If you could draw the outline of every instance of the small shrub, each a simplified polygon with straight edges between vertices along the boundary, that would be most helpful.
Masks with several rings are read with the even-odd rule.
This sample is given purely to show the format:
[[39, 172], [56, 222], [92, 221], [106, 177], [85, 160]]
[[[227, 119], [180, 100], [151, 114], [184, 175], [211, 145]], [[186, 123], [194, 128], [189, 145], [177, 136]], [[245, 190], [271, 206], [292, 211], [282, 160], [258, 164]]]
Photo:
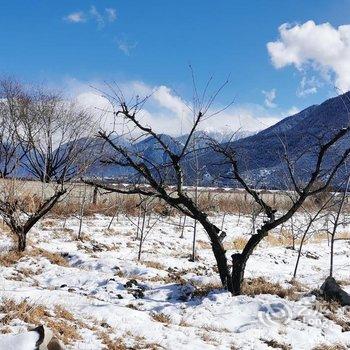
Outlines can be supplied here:
[[163, 313], [152, 313], [151, 316], [155, 321], [167, 324], [170, 324], [171, 322], [170, 316], [167, 315]]

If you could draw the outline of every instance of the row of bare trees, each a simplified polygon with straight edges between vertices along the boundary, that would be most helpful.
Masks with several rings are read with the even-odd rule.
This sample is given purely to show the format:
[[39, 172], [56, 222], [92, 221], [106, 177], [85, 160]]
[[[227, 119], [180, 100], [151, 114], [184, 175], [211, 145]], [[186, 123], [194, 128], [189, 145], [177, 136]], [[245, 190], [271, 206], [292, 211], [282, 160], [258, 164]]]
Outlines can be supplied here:
[[[346, 140], [350, 130], [349, 126], [320, 135], [315, 135], [315, 143], [311, 150], [300, 150], [300, 154], [284, 154], [285, 176], [290, 187], [290, 204], [281, 210], [273, 203], [268, 203], [245, 175], [239, 153], [233, 148], [231, 143], [221, 144], [210, 139], [197, 140], [197, 132], [201, 123], [221, 112], [213, 111], [212, 106], [217, 95], [226, 84], [209, 94], [209, 82], [201, 94], [195, 87], [193, 103], [189, 108], [193, 118], [188, 134], [180, 143], [159, 134], [142, 121], [143, 107], [148, 97], [132, 99], [128, 102], [118, 87], [103, 95], [112, 107], [111, 113], [115, 119], [113, 125], [123, 125], [124, 135], [116, 134], [116, 130], [99, 130], [97, 135], [109, 148], [108, 157], [99, 156], [102, 163], [112, 164], [130, 171], [129, 186], [114, 186], [107, 182], [85, 177], [86, 183], [107, 191], [128, 195], [138, 195], [143, 198], [143, 205], [159, 199], [192, 220], [202, 226], [208, 235], [223, 287], [235, 295], [240, 294], [247, 262], [257, 246], [272, 231], [280, 228], [300, 210], [310, 198], [314, 198], [327, 191], [342, 171], [350, 153], [350, 147], [341, 148], [334, 156], [334, 149]], [[67, 183], [82, 175], [93, 161], [90, 151], [87, 158], [85, 151], [94, 146], [92, 135], [93, 129], [91, 115], [57, 93], [40, 88], [27, 87], [11, 79], [0, 80], [0, 123], [2, 127], [0, 137], [0, 172], [3, 189], [0, 199], [0, 214], [5, 222], [18, 237], [18, 250], [23, 251], [26, 245], [26, 238], [29, 231], [67, 192]], [[224, 241], [227, 235], [223, 230], [224, 224], [218, 225], [208, 216], [208, 211], [199, 205], [197, 189], [206, 167], [207, 159], [203, 150], [210, 151], [227, 171], [219, 175], [230, 180], [243, 189], [251, 199], [254, 230], [241, 252], [228, 256], [224, 246]], [[42, 182], [41, 190], [35, 198], [35, 205], [29, 208], [23, 198], [21, 182], [14, 179], [22, 176], [29, 176]], [[156, 159], [138, 147], [128, 147], [118, 141], [120, 137], [126, 137], [130, 144], [136, 145], [140, 139], [148, 139], [161, 154], [161, 159]], [[306, 177], [298, 178], [296, 168], [297, 161], [307, 151], [313, 151], [313, 159]], [[143, 241], [147, 235], [145, 224], [147, 210], [143, 208], [144, 215], [137, 225], [137, 229], [141, 236], [139, 254], [141, 255]], [[186, 192], [186, 184], [192, 184], [195, 188], [194, 196]], [[194, 229], [192, 258], [195, 258], [196, 229]], [[259, 215], [265, 218], [258, 223], [255, 219]], [[7, 177], [14, 186], [8, 186]], [[79, 217], [83, 218], [83, 206]], [[339, 221], [336, 215], [335, 224]]]

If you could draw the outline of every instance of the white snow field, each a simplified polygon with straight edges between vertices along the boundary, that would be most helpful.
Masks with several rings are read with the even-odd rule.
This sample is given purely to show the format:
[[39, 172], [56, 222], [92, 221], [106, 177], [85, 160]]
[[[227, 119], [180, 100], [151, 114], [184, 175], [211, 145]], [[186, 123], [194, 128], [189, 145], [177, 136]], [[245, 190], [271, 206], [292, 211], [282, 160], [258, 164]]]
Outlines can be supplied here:
[[[350, 311], [333, 303], [324, 302], [311, 291], [320, 287], [328, 273], [329, 249], [326, 238], [310, 241], [304, 247], [296, 282], [291, 281], [297, 253], [276, 238], [265, 242], [256, 250], [247, 265], [246, 278], [252, 284], [247, 289], [248, 294], [258, 293], [260, 282], [263, 294], [266, 288], [275, 289], [279, 295], [265, 294], [233, 296], [221, 289], [211, 249], [204, 231], [198, 226], [197, 239], [197, 261], [189, 262], [192, 246], [192, 227], [185, 227], [184, 238], [180, 238], [179, 218], [164, 218], [157, 222], [145, 240], [140, 263], [137, 259], [139, 240], [135, 240], [136, 228], [126, 216], [120, 216], [108, 230], [110, 217], [96, 215], [83, 220], [83, 241], [76, 240], [79, 221], [75, 218], [68, 218], [63, 229], [64, 220], [55, 218], [44, 219], [29, 235], [28, 252], [18, 259], [15, 252], [9, 252], [14, 243], [5, 228], [1, 229], [0, 312], [0, 349], [34, 350], [32, 335], [23, 343], [22, 336], [14, 336], [42, 323], [50, 327], [65, 345], [66, 349], [96, 350], [103, 349], [185, 349], [192, 350], [215, 349], [350, 349]], [[225, 227], [228, 235], [226, 239], [229, 257], [250, 232], [250, 220], [231, 215], [226, 215]], [[336, 242], [335, 265], [335, 277], [346, 291], [350, 292], [350, 241], [340, 240]], [[222, 218], [218, 215], [216, 219], [219, 226]]]

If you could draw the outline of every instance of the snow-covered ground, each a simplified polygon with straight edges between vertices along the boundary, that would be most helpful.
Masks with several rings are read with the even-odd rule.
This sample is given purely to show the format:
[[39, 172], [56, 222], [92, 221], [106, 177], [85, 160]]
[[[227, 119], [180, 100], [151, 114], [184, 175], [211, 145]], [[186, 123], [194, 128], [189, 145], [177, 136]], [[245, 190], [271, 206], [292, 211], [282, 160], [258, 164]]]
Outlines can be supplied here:
[[[76, 240], [78, 220], [74, 218], [68, 219], [63, 230], [63, 220], [47, 218], [30, 233], [28, 253], [14, 263], [1, 261], [0, 282], [0, 332], [0, 350], [8, 349], [8, 333], [19, 333], [27, 330], [34, 318], [31, 314], [42, 315], [43, 323], [59, 323], [58, 336], [68, 341], [67, 349], [197, 349], [311, 349], [320, 345], [341, 344], [345, 349], [350, 347], [350, 312], [343, 308], [330, 305], [317, 299], [310, 291], [319, 288], [328, 274], [329, 248], [326, 239], [305, 244], [297, 278], [298, 283], [291, 282], [297, 252], [284, 246], [264, 242], [254, 253], [247, 265], [246, 279], [262, 278], [267, 281], [280, 284], [282, 288], [295, 290], [293, 297], [289, 299], [270, 294], [232, 296], [221, 289], [211, 249], [204, 231], [199, 227], [197, 237], [197, 261], [189, 261], [192, 245], [192, 227], [186, 227], [183, 238], [179, 238], [181, 232], [178, 226], [179, 218], [165, 218], [158, 221], [148, 235], [144, 243], [140, 263], [137, 259], [139, 240], [135, 240], [136, 228], [127, 217], [121, 217], [107, 230], [111, 218], [101, 216], [85, 218], [83, 226], [83, 241]], [[335, 268], [335, 278], [342, 281], [343, 288], [350, 293], [350, 243], [345, 241], [336, 241]], [[225, 225], [228, 235], [226, 240], [230, 255], [240, 238], [248, 234], [250, 229], [250, 219], [238, 218], [234, 216], [226, 216]], [[5, 230], [1, 233], [0, 250], [5, 257], [13, 242]], [[65, 260], [50, 258], [49, 254], [34, 253], [34, 247], [62, 256]], [[217, 217], [217, 223], [221, 226], [221, 218]], [[23, 300], [28, 306], [25, 310]], [[39, 312], [42, 305], [44, 311]]]

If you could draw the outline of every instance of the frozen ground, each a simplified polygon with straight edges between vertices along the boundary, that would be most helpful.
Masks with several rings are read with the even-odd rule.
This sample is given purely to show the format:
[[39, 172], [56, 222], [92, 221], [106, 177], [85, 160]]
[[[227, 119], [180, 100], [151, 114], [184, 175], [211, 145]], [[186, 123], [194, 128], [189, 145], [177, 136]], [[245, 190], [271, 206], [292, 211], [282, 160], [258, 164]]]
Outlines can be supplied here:
[[[197, 239], [197, 261], [189, 262], [192, 240], [192, 228], [186, 227], [183, 239], [179, 238], [178, 218], [164, 219], [156, 224], [145, 240], [140, 263], [137, 259], [139, 241], [135, 240], [136, 228], [126, 217], [120, 217], [108, 231], [109, 217], [97, 216], [85, 219], [83, 226], [84, 238], [82, 242], [76, 240], [78, 219], [68, 219], [63, 230], [63, 219], [46, 219], [30, 233], [28, 253], [15, 263], [2, 263], [0, 275], [0, 305], [8, 305], [11, 299], [16, 306], [0, 309], [0, 329], [2, 333], [17, 333], [27, 330], [34, 318], [31, 313], [60, 324], [59, 330], [68, 341], [67, 349], [190, 349], [312, 349], [316, 346], [338, 344], [350, 349], [350, 313], [344, 308], [335, 307], [322, 302], [308, 292], [321, 286], [328, 272], [329, 248], [325, 239], [305, 245], [296, 283], [290, 283], [297, 252], [283, 246], [265, 242], [256, 251], [248, 263], [246, 278], [262, 277], [267, 281], [279, 283], [282, 289], [294, 288], [292, 300], [269, 294], [233, 296], [220, 289], [213, 257], [205, 233], [199, 228]], [[335, 277], [342, 282], [343, 287], [350, 292], [350, 243], [345, 241], [336, 241]], [[228, 249], [232, 249], [249, 231], [249, 220], [240, 219], [239, 227], [235, 216], [227, 216], [225, 226], [228, 233], [227, 241]], [[12, 244], [11, 239], [5, 231], [1, 233], [0, 249], [6, 255]], [[56, 261], [49, 254], [32, 253], [34, 247], [61, 255], [64, 259]], [[0, 350], [7, 350], [8, 334], [0, 335]], [[23, 300], [29, 305], [23, 312]], [[42, 305], [44, 310], [41, 314], [38, 310]]]

